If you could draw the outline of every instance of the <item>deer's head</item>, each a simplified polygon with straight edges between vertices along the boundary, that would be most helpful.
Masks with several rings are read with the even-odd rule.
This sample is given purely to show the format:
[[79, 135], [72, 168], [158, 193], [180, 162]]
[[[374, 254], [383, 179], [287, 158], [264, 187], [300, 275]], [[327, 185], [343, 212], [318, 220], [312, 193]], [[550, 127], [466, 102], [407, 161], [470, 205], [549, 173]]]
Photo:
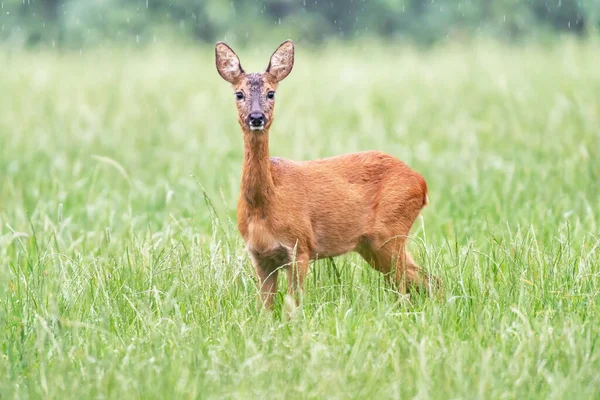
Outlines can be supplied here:
[[222, 78], [232, 84], [238, 111], [238, 121], [244, 131], [254, 131], [258, 132], [268, 130], [273, 120], [275, 97], [278, 83], [291, 73], [294, 61], [294, 46], [292, 40], [287, 40], [280, 45], [271, 57], [266, 71], [262, 73], [245, 73], [236, 54], [229, 46], [222, 42], [216, 43], [216, 63], [217, 69]]

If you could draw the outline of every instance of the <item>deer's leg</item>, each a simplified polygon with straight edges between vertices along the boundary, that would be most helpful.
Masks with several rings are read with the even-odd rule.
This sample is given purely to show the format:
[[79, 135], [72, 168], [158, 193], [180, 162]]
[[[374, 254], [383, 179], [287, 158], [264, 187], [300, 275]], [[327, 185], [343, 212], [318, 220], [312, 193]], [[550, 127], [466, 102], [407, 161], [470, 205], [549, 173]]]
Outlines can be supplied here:
[[442, 282], [437, 276], [430, 274], [426, 272], [420, 267], [415, 263], [410, 253], [406, 250], [406, 273], [410, 278], [410, 282], [416, 283], [418, 285], [415, 287], [423, 289], [429, 292], [436, 289], [443, 289]]
[[288, 285], [288, 294], [295, 297], [296, 305], [299, 305], [300, 298], [304, 291], [304, 282], [309, 269], [309, 256], [305, 253], [297, 253], [294, 261], [287, 267]]
[[406, 280], [410, 286], [414, 287], [418, 290], [432, 291], [432, 289], [441, 288], [441, 282], [436, 276], [428, 274], [421, 268], [415, 263], [410, 253], [405, 250], [405, 273], [407, 278]]
[[356, 250], [367, 263], [374, 269], [382, 273], [384, 276], [388, 284], [392, 283], [391, 274], [390, 276], [391, 267], [391, 263], [386, 263], [380, 262], [378, 258], [378, 254], [373, 247], [372, 244], [360, 244]]
[[429, 287], [429, 278], [425, 272], [415, 263], [410, 254], [406, 250], [406, 237], [398, 237], [387, 240], [382, 243], [373, 243], [371, 250], [373, 255], [371, 264], [376, 269], [384, 274], [388, 283], [392, 284], [400, 293], [406, 293], [413, 288], [418, 290]]
[[258, 261], [254, 262], [258, 278], [258, 285], [263, 306], [267, 309], [272, 309], [274, 300], [277, 290], [277, 279], [279, 270], [273, 267], [271, 263]]
[[372, 251], [374, 255], [374, 259], [373, 263], [376, 270], [382, 272], [385, 276], [387, 282], [401, 293], [407, 293], [406, 277], [404, 273], [406, 264], [406, 256], [404, 248], [405, 244], [405, 238], [392, 238], [384, 241], [372, 243]]

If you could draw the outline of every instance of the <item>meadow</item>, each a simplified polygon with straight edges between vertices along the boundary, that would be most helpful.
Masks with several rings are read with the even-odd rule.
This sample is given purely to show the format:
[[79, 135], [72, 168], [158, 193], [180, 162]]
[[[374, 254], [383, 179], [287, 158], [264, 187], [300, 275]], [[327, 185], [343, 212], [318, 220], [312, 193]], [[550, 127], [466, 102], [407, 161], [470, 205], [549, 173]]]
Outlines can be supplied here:
[[[280, 86], [270, 144], [272, 155], [302, 160], [376, 148], [397, 156], [422, 174], [428, 182], [430, 203], [413, 227], [410, 249], [417, 262], [444, 282], [443, 294], [398, 299], [384, 284], [382, 277], [354, 254], [315, 263], [310, 273], [302, 306], [291, 320], [284, 317], [284, 278], [273, 314], [258, 309], [254, 273], [236, 228], [235, 215], [243, 150], [232, 90], [216, 73], [212, 46], [153, 46], [141, 50], [107, 48], [80, 52], [2, 50], [0, 56], [0, 397], [6, 399], [161, 398], [424, 398], [547, 399], [600, 397], [600, 97], [600, 43], [562, 41], [544, 49], [530, 44], [512, 47], [486, 42], [418, 50], [410, 47], [361, 44], [312, 49], [298, 45], [294, 70]], [[246, 70], [263, 70], [280, 39], [256, 49], [236, 49]]]

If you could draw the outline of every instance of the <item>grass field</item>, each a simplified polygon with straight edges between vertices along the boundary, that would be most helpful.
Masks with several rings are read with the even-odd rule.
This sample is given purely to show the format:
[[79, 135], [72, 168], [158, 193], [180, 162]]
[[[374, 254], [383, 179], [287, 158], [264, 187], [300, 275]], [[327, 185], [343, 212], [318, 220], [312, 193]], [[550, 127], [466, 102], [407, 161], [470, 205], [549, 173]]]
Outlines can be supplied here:
[[[417, 262], [442, 279], [446, 289], [439, 298], [414, 297], [411, 305], [388, 292], [381, 277], [355, 255], [317, 262], [310, 272], [303, 306], [291, 321], [282, 314], [284, 281], [273, 314], [258, 311], [253, 271], [236, 228], [235, 213], [243, 149], [231, 89], [215, 71], [212, 47], [135, 50], [98, 50], [80, 54], [1, 52], [0, 57], [0, 383], [0, 398], [319, 398], [541, 398], [600, 398], [600, 59], [600, 45], [563, 42], [550, 49], [531, 47], [510, 48], [488, 43], [418, 52], [408, 48], [356, 47], [314, 52], [298, 46], [294, 71], [280, 87], [271, 139], [271, 154], [296, 159], [308, 159], [378, 148], [401, 158], [428, 180], [431, 203], [414, 226], [411, 248]], [[256, 51], [237, 51], [246, 70], [264, 69], [277, 40]]]

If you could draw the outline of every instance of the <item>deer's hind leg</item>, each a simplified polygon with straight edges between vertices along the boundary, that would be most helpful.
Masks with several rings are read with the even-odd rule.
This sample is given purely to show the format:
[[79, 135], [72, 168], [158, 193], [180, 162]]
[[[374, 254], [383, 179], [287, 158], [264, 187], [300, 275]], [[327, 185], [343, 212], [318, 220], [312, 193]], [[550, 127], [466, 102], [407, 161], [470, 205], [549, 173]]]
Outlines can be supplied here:
[[405, 235], [363, 244], [356, 251], [375, 269], [385, 275], [386, 281], [401, 293], [408, 293], [411, 288], [418, 291], [430, 288], [430, 278], [434, 284], [439, 282], [437, 278], [428, 276], [414, 261], [410, 253], [406, 251], [406, 245], [407, 239]]
[[[371, 258], [370, 262], [373, 267], [386, 275], [389, 282], [393, 284], [399, 292], [406, 293], [411, 289], [421, 290], [430, 287], [430, 278], [414, 261], [411, 255], [405, 250], [409, 239], [409, 233], [423, 206], [426, 191], [418, 185], [408, 186], [399, 192], [395, 183], [387, 188], [386, 195], [381, 197], [377, 211], [377, 217], [374, 222], [373, 229], [368, 238], [364, 243], [369, 245]], [[436, 277], [431, 277], [432, 283], [439, 282]]]
[[380, 272], [384, 275], [387, 284], [393, 284], [394, 281], [392, 277], [391, 270], [391, 263], [384, 263], [380, 261], [380, 258], [378, 253], [371, 243], [367, 241], [363, 241], [356, 249], [356, 252], [374, 269]]

